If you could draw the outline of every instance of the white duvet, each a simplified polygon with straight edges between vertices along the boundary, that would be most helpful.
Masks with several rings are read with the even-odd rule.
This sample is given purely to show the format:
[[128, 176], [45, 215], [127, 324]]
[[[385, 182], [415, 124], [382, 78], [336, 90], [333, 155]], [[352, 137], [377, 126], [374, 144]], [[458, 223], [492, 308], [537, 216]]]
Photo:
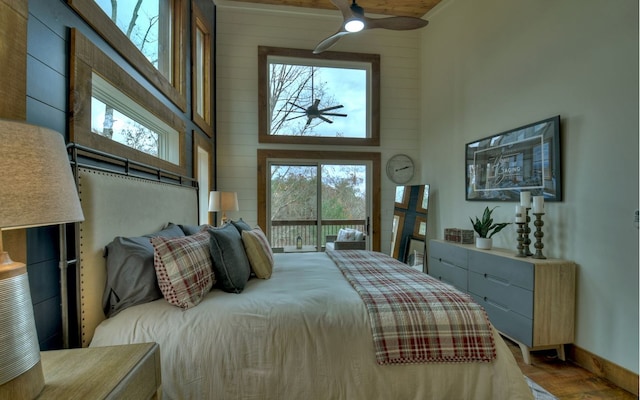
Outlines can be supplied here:
[[315, 399], [468, 399], [507, 400], [532, 399], [531, 393], [509, 349], [496, 332], [497, 360], [492, 363], [443, 363], [382, 366], [376, 363], [368, 317], [362, 300], [325, 253], [306, 253], [302, 254], [276, 254], [276, 264], [271, 280], [251, 279], [241, 294], [231, 294], [215, 289], [195, 308], [184, 311], [161, 300], [130, 308], [103, 322], [96, 330], [90, 347], [155, 341], [160, 345], [162, 369], [162, 391], [165, 399], [254, 399], [258, 400]]

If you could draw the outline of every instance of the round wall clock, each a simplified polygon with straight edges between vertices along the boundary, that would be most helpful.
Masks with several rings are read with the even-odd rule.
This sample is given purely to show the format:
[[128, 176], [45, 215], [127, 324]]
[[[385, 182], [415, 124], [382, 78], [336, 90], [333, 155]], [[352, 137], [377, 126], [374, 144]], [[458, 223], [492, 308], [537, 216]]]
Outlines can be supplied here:
[[403, 184], [409, 182], [412, 178], [414, 174], [414, 169], [415, 169], [413, 161], [410, 157], [404, 154], [398, 154], [391, 157], [388, 161], [386, 167], [387, 176], [395, 183], [399, 184]]

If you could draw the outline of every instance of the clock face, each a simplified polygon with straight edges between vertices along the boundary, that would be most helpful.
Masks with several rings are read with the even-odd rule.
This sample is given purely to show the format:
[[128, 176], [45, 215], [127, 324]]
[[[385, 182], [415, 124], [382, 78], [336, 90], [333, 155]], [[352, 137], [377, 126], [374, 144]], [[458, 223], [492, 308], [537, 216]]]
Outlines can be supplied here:
[[394, 183], [403, 184], [409, 182], [412, 178], [414, 174], [414, 164], [412, 160], [409, 156], [403, 154], [399, 154], [391, 157], [387, 163], [386, 171], [388, 176]]

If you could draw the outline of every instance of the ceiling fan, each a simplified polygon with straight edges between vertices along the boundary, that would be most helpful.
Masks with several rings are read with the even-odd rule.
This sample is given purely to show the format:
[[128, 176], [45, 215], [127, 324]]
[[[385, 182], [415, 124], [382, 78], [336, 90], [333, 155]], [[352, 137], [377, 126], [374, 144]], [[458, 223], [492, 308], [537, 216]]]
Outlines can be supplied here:
[[287, 103], [291, 105], [301, 110], [302, 111], [291, 111], [302, 113], [302, 115], [286, 119], [288, 120], [286, 121], [303, 117], [307, 117], [307, 126], [311, 123], [314, 118], [319, 118], [324, 121], [330, 123], [334, 122], [325, 116], [332, 116], [347, 117], [347, 114], [335, 113], [327, 112], [343, 107], [343, 105], [339, 105], [326, 108], [320, 110], [319, 107], [320, 99], [315, 99], [313, 104], [306, 108], [303, 107], [291, 102]]
[[422, 28], [428, 24], [428, 21], [415, 17], [399, 16], [373, 19], [365, 16], [363, 8], [356, 4], [356, 0], [352, 0], [352, 4], [349, 6], [349, 0], [330, 0], [342, 13], [344, 20], [339, 31], [320, 42], [313, 51], [314, 54], [318, 54], [326, 50], [332, 46], [343, 36], [366, 29], [373, 29], [378, 28], [394, 30], [410, 30]]

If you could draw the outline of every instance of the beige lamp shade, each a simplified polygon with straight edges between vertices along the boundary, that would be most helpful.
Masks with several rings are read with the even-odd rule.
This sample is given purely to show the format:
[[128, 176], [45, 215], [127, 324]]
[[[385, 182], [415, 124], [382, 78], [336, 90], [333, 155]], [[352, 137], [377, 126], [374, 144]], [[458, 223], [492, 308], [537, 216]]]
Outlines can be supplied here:
[[209, 198], [209, 212], [215, 212], [238, 211], [239, 209], [237, 197], [237, 192], [231, 192], [211, 191]]
[[15, 121], [0, 120], [0, 187], [0, 229], [20, 228], [60, 224], [80, 221], [84, 219], [70, 165], [63, 136], [59, 133], [49, 129]]

